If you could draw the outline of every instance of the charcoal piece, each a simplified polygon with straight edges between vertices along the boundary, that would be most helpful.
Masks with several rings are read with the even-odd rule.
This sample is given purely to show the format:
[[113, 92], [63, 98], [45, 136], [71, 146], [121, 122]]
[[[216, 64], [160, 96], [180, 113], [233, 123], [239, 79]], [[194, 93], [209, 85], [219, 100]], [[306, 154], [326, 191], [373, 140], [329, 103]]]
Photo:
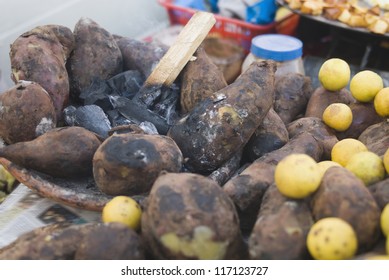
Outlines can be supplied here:
[[152, 109], [152, 111], [163, 117], [167, 120], [168, 125], [173, 125], [178, 118], [177, 107], [179, 100], [180, 91], [179, 87], [175, 84], [174, 84], [170, 87], [165, 87], [161, 88], [161, 92], [160, 101], [155, 104]]
[[106, 112], [107, 115], [112, 127], [115, 127], [124, 125], [135, 124], [135, 123], [122, 115], [118, 110], [114, 109]]
[[166, 135], [168, 130], [169, 130], [170, 126], [164, 118], [156, 113], [147, 108], [144, 104], [139, 101], [133, 100], [124, 97], [120, 97], [111, 98], [111, 102], [113, 103], [115, 109], [116, 109], [125, 117], [132, 121], [136, 124], [138, 124], [144, 121], [148, 121], [154, 124], [157, 129], [159, 134]]
[[77, 108], [73, 106], [69, 106], [64, 109], [65, 120], [68, 126], [78, 126], [83, 127], [97, 134], [103, 138], [108, 138], [108, 132], [111, 128], [110, 122], [107, 116], [104, 112], [99, 106], [95, 105], [87, 105], [85, 106], [81, 106]]
[[110, 101], [110, 96], [114, 94], [112, 89], [108, 83], [104, 80], [99, 79], [95, 78], [89, 87], [82, 91], [80, 95], [80, 99], [83, 100], [84, 105], [91, 105], [93, 104], [98, 106], [102, 108], [105, 112], [109, 110], [113, 109], [113, 107]]
[[147, 134], [158, 134], [158, 131], [154, 124], [150, 122], [146, 121], [139, 123], [139, 127]]
[[116, 75], [107, 81], [107, 83], [113, 90], [115, 92], [119, 95], [123, 96], [127, 98], [132, 99], [135, 95], [140, 89], [144, 82], [144, 79], [142, 75], [139, 71], [135, 70], [130, 70], [126, 71]]

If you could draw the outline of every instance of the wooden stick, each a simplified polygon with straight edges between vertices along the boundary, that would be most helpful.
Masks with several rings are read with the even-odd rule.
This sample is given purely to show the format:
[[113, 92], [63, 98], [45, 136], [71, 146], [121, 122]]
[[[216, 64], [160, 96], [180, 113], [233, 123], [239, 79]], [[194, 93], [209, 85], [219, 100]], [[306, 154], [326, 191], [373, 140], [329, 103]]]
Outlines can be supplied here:
[[182, 30], [174, 43], [165, 54], [147, 79], [144, 85], [164, 85], [168, 86], [173, 83], [181, 71], [190, 59], [196, 50], [205, 38], [215, 23], [216, 21], [212, 13], [197, 11], [192, 17]]

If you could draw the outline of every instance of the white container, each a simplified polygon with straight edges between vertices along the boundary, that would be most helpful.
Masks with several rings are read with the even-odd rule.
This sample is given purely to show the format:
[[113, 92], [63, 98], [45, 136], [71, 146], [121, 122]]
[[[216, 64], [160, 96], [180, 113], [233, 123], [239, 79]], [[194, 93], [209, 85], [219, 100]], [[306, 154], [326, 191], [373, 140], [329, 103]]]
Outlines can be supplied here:
[[290, 72], [305, 74], [302, 58], [302, 53], [303, 43], [298, 39], [291, 36], [279, 34], [266, 34], [253, 37], [250, 52], [245, 59], [242, 65], [242, 72], [244, 72], [249, 66], [252, 63], [256, 60], [266, 60], [270, 59], [278, 62], [277, 64], [276, 79]]

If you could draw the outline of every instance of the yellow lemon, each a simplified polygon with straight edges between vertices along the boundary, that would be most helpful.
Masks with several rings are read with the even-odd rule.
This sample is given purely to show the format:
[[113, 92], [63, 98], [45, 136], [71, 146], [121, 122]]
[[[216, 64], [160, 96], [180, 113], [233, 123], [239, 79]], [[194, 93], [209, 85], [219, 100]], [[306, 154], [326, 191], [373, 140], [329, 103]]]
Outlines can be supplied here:
[[275, 171], [275, 183], [279, 191], [284, 195], [291, 198], [300, 199], [306, 197], [317, 190], [321, 181], [321, 172], [315, 160], [306, 154], [290, 154], [281, 160], [277, 165]]
[[377, 114], [383, 117], [389, 117], [389, 87], [384, 87], [386, 88], [381, 89], [376, 95], [374, 99], [374, 107]]
[[350, 89], [351, 93], [355, 99], [361, 102], [369, 102], [373, 100], [376, 95], [383, 87], [383, 81], [381, 77], [376, 73], [372, 71], [368, 70], [364, 70], [359, 72], [353, 76], [350, 82]]
[[124, 196], [117, 196], [112, 199], [103, 207], [102, 214], [102, 222], [118, 222], [126, 225], [131, 228], [135, 230], [139, 229], [142, 211], [140, 206], [135, 200], [130, 197]]
[[383, 158], [383, 162], [387, 173], [389, 174], [389, 147], [384, 154]]
[[389, 237], [389, 202], [384, 208], [382, 212], [381, 211], [380, 222], [381, 229], [383, 233], [386, 237]]
[[340, 165], [344, 167], [347, 163], [350, 158], [355, 154], [359, 152], [368, 151], [368, 149], [365, 144], [364, 144], [360, 141], [356, 139], [350, 138], [346, 138], [337, 142], [333, 147], [331, 151], [331, 160], [336, 162], [340, 164]]
[[323, 113], [322, 118], [323, 122], [330, 127], [336, 130], [337, 131], [344, 131], [348, 129], [352, 123], [353, 117], [352, 111], [348, 105], [341, 103], [333, 103], [326, 107], [326, 108]]
[[377, 182], [382, 180], [385, 175], [385, 171], [383, 163], [381, 158], [376, 154], [372, 152], [368, 151], [363, 151], [365, 152], [360, 152], [355, 154], [350, 158], [345, 166], [345, 168], [349, 170], [364, 182], [366, 186]]
[[306, 243], [309, 252], [314, 259], [323, 260], [339, 260], [352, 258], [357, 253], [358, 244], [356, 234], [351, 225], [342, 219], [335, 217], [328, 217], [319, 220], [312, 226], [308, 233]]
[[318, 166], [320, 170], [321, 174], [321, 177], [323, 177], [325, 172], [331, 167], [335, 166], [339, 167], [343, 167], [338, 163], [330, 160], [324, 160], [326, 161], [322, 161], [318, 162]]
[[328, 90], [333, 91], [337, 91], [347, 86], [349, 82], [350, 78], [350, 69], [349, 64], [345, 61], [341, 59], [337, 58], [332, 58], [325, 61], [321, 66], [318, 73], [318, 78], [323, 87]]

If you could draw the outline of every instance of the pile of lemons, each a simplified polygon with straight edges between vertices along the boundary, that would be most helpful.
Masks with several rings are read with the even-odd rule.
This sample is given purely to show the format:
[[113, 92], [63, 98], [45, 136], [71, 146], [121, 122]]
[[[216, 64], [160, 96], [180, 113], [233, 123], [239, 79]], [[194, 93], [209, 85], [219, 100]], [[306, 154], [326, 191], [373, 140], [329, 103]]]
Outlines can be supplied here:
[[[389, 170], [389, 147], [382, 158], [368, 149], [365, 144], [356, 139], [346, 138], [336, 142], [331, 151], [331, 160], [317, 162], [307, 154], [291, 154], [282, 159], [276, 166], [274, 177], [277, 188], [284, 195], [293, 199], [303, 199], [316, 192], [327, 169], [333, 166], [343, 167], [349, 170], [357, 177], [362, 180], [367, 187], [372, 184], [384, 179]], [[381, 76], [374, 72], [369, 70], [360, 71], [352, 77], [349, 65], [346, 61], [338, 58], [332, 58], [325, 61], [319, 70], [318, 77], [321, 84], [328, 91], [339, 91], [349, 85], [352, 96], [359, 102], [373, 102], [376, 113], [383, 117], [389, 117], [389, 87], [385, 88]], [[342, 219], [337, 217], [328, 217], [316, 221], [309, 231], [306, 242], [308, 250], [314, 259], [350, 259], [356, 254], [358, 247], [356, 234], [352, 226]], [[346, 131], [353, 122], [353, 114], [351, 109], [347, 104], [339, 103], [332, 103], [323, 112], [322, 119], [325, 124], [336, 131]], [[389, 236], [389, 203], [381, 213], [381, 228], [384, 235]], [[389, 256], [389, 237], [387, 237], [386, 248]], [[332, 253], [335, 251], [340, 252], [336, 256]]]

